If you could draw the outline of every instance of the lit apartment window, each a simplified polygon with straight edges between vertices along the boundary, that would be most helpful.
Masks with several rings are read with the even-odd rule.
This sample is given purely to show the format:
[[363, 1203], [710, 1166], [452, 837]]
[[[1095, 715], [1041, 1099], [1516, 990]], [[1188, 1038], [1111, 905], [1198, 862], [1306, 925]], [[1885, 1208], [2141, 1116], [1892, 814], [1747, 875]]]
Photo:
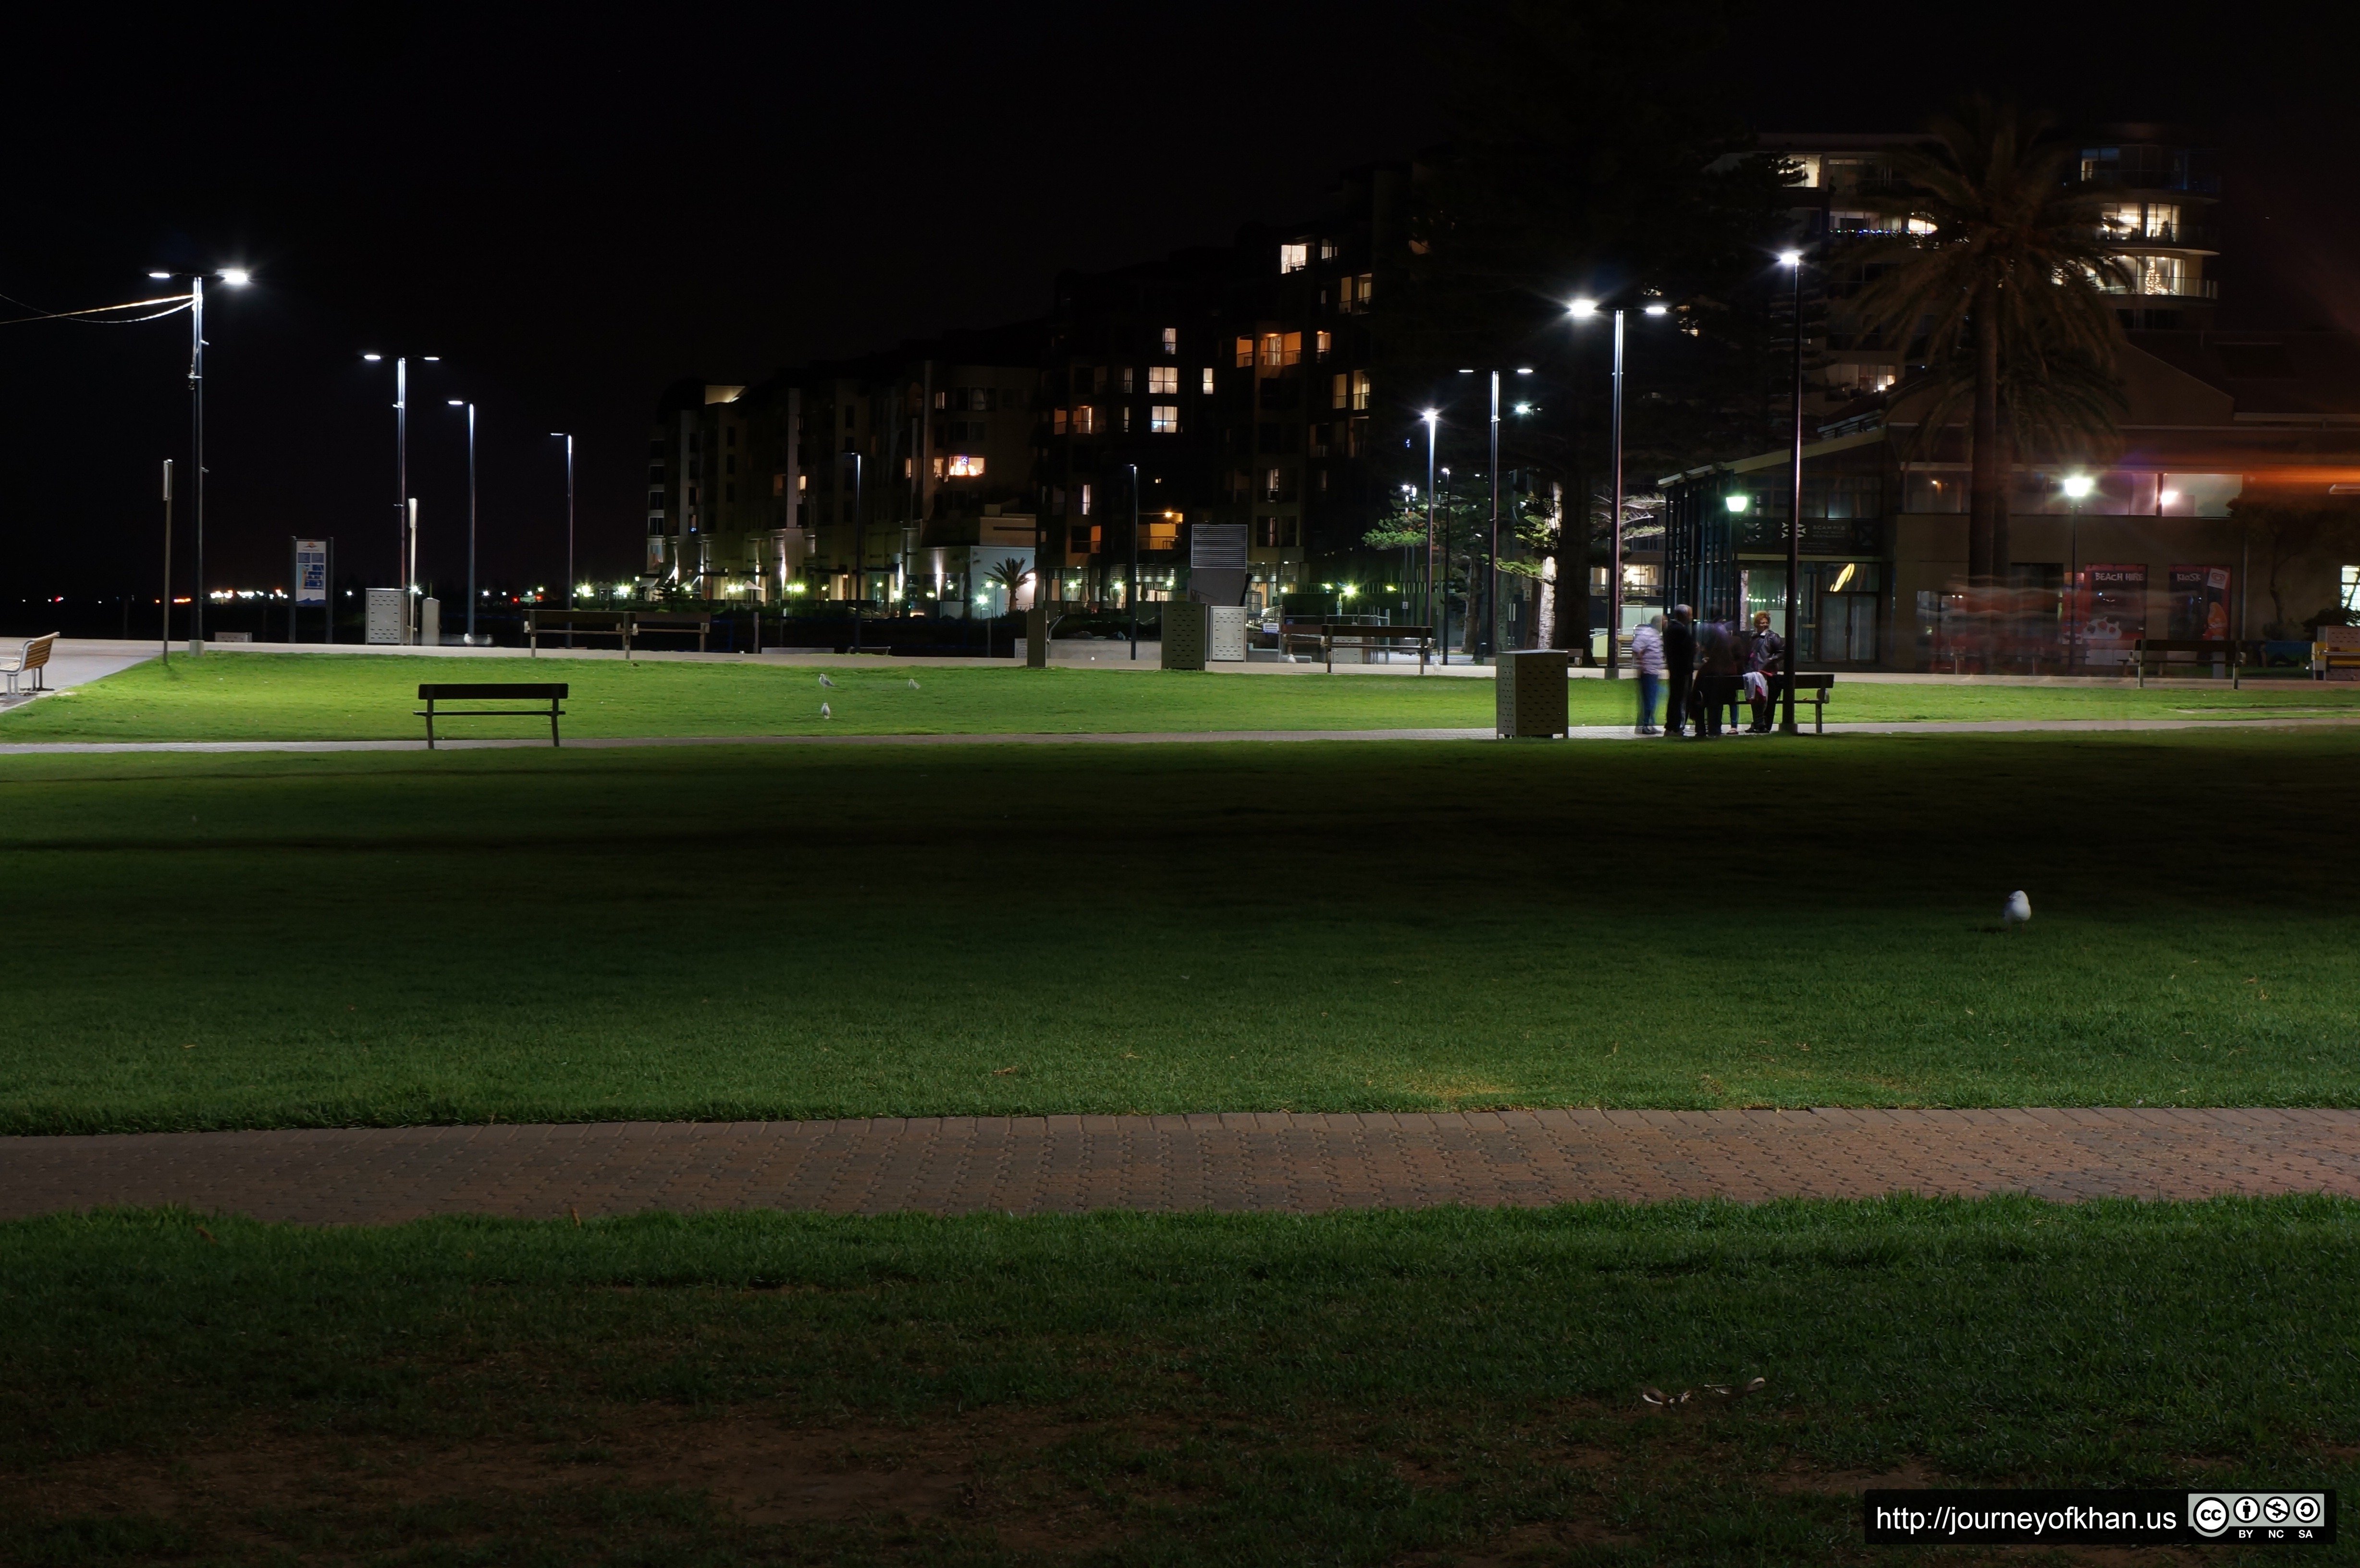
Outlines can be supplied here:
[[1339, 284], [1339, 302], [1342, 310], [1348, 313], [1363, 312], [1369, 309], [1372, 290], [1373, 278], [1371, 273], [1342, 278]]
[[904, 456], [902, 463], [902, 473], [901, 477], [905, 481], [912, 477], [913, 468], [913, 458]]
[[946, 460], [941, 456], [936, 456], [932, 461], [933, 478], [939, 480], [945, 477]]
[[1067, 432], [1068, 411], [1063, 408], [1053, 409], [1053, 434], [1062, 435]]
[[1168, 326], [1162, 329], [1162, 345], [1164, 354], [1168, 356], [1177, 356], [1177, 328]]
[[1073, 408], [1071, 430], [1075, 435], [1088, 435], [1096, 433], [1096, 410], [1093, 405], [1082, 405]]
[[1241, 368], [1251, 367], [1254, 360], [1254, 339], [1241, 336], [1235, 339], [1235, 366]]
[[1338, 246], [1334, 240], [1323, 240], [1319, 245], [1318, 250], [1319, 259], [1323, 261], [1335, 259], [1338, 253]]
[[1332, 347], [1332, 338], [1329, 332], [1320, 331], [1315, 333], [1315, 358], [1322, 362], [1329, 356]]
[[1179, 410], [1177, 405], [1151, 405], [1151, 433], [1178, 433], [1180, 430]]
[[1370, 406], [1370, 378], [1367, 371], [1355, 371], [1350, 374], [1350, 408], [1356, 411], [1365, 411]]
[[1087, 517], [1092, 514], [1092, 485], [1086, 483], [1078, 486], [1079, 515]]
[[810, 476], [806, 474], [797, 474], [797, 492], [807, 492], [809, 488], [809, 482]]
[[1176, 365], [1153, 365], [1148, 370], [1148, 392], [1152, 395], [1176, 395], [1178, 387], [1178, 369]]
[[1276, 367], [1282, 364], [1284, 337], [1277, 333], [1267, 333], [1262, 337], [1262, 364], [1267, 367]]
[[947, 408], [949, 395], [947, 389], [937, 389], [933, 396], [933, 407], [939, 410]]
[[1303, 269], [1308, 265], [1308, 243], [1291, 244], [1283, 244], [1280, 247], [1280, 271], [1284, 274]]
[[1126, 404], [1120, 408], [1120, 434], [1131, 434], [1132, 427], [1132, 406]]
[[983, 455], [955, 454], [949, 457], [947, 474], [949, 478], [979, 478], [985, 476], [986, 460]]
[[1126, 365], [1120, 368], [1120, 389], [1122, 394], [1129, 395], [1135, 391], [1133, 367]]
[[1215, 391], [1215, 370], [1208, 366], [1202, 369], [1201, 376], [1201, 393], [1210, 397]]
[[1331, 377], [1331, 408], [1341, 409], [1348, 408], [1349, 401], [1350, 379], [1349, 373], [1338, 372]]
[[782, 497], [785, 494], [785, 475], [781, 474], [773, 474], [773, 497]]

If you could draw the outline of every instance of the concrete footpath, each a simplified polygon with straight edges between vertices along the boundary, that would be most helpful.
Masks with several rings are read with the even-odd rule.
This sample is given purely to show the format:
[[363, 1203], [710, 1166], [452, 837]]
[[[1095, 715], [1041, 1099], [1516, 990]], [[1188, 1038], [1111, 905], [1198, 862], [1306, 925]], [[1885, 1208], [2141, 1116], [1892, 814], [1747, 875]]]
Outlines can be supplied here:
[[1450, 1114], [1251, 1114], [492, 1126], [0, 1138], [0, 1219], [110, 1205], [176, 1205], [297, 1223], [390, 1224], [434, 1214], [477, 1214], [529, 1218], [757, 1208], [855, 1214], [1069, 1213], [1091, 1210], [1317, 1212], [1442, 1205], [1536, 1205], [1581, 1201], [2019, 1193], [2062, 1201], [2311, 1192], [2360, 1196], [2360, 1111], [2345, 1109], [2120, 1109], [1602, 1111], [1582, 1109]]

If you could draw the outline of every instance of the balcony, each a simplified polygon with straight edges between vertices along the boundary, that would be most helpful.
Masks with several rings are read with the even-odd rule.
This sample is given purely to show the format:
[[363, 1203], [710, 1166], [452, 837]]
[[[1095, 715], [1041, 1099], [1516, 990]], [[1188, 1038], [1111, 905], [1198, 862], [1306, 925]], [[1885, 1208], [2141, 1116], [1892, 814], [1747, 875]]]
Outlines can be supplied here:
[[2102, 290], [2108, 295], [2125, 299], [2136, 298], [2217, 299], [2217, 281], [2212, 279], [2164, 278], [2142, 280], [2136, 288], [2108, 288]]

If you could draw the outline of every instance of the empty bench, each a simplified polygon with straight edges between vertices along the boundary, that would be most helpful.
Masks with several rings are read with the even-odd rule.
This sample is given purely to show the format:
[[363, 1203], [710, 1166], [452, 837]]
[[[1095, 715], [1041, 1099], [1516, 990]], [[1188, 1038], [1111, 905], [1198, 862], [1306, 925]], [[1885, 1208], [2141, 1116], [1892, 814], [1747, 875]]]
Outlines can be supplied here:
[[7, 695], [18, 695], [21, 678], [29, 674], [32, 679], [31, 690], [36, 692], [46, 690], [41, 672], [49, 660], [55, 644], [60, 634], [51, 633], [26, 640], [13, 661], [0, 671], [5, 677]]
[[[552, 746], [560, 746], [559, 720], [563, 711], [561, 704], [570, 692], [566, 683], [509, 683], [421, 684], [417, 691], [424, 707], [415, 712], [424, 719], [430, 750], [438, 745], [435, 728], [437, 718], [491, 716], [548, 717]], [[484, 707], [472, 705], [454, 709], [440, 706], [453, 702], [474, 704], [485, 702], [531, 702], [532, 706]]]

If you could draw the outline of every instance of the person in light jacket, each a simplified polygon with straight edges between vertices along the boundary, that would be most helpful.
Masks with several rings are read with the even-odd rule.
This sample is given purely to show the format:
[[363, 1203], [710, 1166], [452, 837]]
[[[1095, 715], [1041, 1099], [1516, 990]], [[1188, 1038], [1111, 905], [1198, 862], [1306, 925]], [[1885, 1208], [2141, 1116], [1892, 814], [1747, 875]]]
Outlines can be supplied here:
[[1665, 618], [1659, 614], [1636, 628], [1630, 647], [1638, 681], [1638, 719], [1635, 734], [1653, 736], [1661, 733], [1654, 719], [1666, 669], [1666, 660], [1662, 632]]
[[1784, 640], [1772, 627], [1769, 612], [1756, 612], [1746, 654], [1746, 690], [1753, 710], [1753, 722], [1749, 734], [1772, 734], [1772, 704], [1782, 680], [1782, 663], [1785, 648]]

